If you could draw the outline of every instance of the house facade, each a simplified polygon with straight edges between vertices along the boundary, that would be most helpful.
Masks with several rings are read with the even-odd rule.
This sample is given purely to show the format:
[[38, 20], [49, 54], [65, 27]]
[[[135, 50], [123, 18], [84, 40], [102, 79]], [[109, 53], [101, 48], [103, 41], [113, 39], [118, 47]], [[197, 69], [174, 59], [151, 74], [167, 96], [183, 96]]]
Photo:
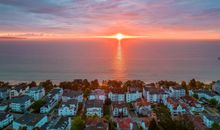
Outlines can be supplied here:
[[137, 87], [128, 87], [128, 92], [126, 94], [126, 102], [129, 102], [127, 103], [135, 101], [140, 98], [142, 97], [142, 89]]
[[183, 98], [182, 96], [180, 100], [187, 105], [188, 110], [190, 110], [192, 112], [202, 112], [204, 110], [204, 106], [197, 101], [198, 100], [191, 96], [184, 96]]
[[0, 99], [5, 99], [9, 97], [9, 95], [10, 89], [7, 87], [0, 87]]
[[103, 102], [99, 100], [90, 100], [86, 101], [85, 105], [85, 109], [86, 115], [87, 117], [91, 116], [95, 116], [102, 117], [103, 115]]
[[111, 89], [109, 93], [108, 94], [109, 99], [111, 99], [111, 101], [116, 102], [125, 102], [125, 94], [126, 92], [121, 88], [117, 88], [119, 89]]
[[105, 94], [104, 90], [98, 89], [94, 89], [96, 90], [92, 90], [90, 94], [88, 99], [91, 100], [100, 100], [104, 102], [106, 98], [106, 92]]
[[78, 101], [74, 99], [70, 99], [72, 100], [68, 100], [67, 102], [63, 102], [61, 105], [61, 107], [59, 107], [58, 111], [58, 115], [61, 116], [72, 116], [76, 115], [78, 108]]
[[170, 97], [179, 98], [186, 95], [185, 89], [181, 88], [183, 87], [177, 86], [173, 86], [169, 87], [169, 95]]
[[39, 86], [40, 87], [33, 87], [29, 89], [26, 93], [28, 96], [33, 97], [31, 98], [35, 101], [40, 100], [44, 95], [45, 97], [45, 89], [43, 87]]
[[134, 101], [133, 105], [135, 109], [135, 111], [138, 115], [145, 116], [150, 116], [152, 111], [151, 107], [151, 103], [149, 102], [147, 102], [147, 100], [143, 98], [138, 99], [135, 103]]
[[32, 101], [31, 97], [30, 97], [26, 95], [22, 95], [22, 96], [15, 97], [11, 99], [11, 102], [9, 106], [13, 112], [24, 112], [32, 105]]
[[205, 127], [211, 128], [214, 122], [215, 122], [219, 123], [220, 126], [220, 117], [220, 116], [213, 116], [203, 113], [202, 117], [203, 123], [207, 126]]
[[63, 102], [70, 100], [71, 99], [75, 99], [79, 102], [83, 102], [83, 92], [80, 90], [76, 91], [68, 89], [64, 89], [62, 97], [62, 101], [65, 101]]
[[56, 118], [52, 120], [47, 124], [43, 126], [43, 130], [71, 130], [71, 118], [69, 117], [56, 117]]
[[152, 87], [146, 86], [148, 87], [144, 87], [143, 90], [143, 95], [146, 100], [152, 103], [161, 103], [168, 97], [168, 93], [164, 92], [166, 91], [161, 88]]
[[185, 104], [181, 104], [178, 100], [174, 98], [168, 97], [166, 101], [164, 103], [170, 111], [172, 115], [177, 115], [186, 113], [186, 106], [183, 105]]
[[23, 95], [25, 95], [25, 93], [29, 90], [29, 86], [21, 85], [17, 85], [19, 86], [11, 86], [9, 94], [10, 99], [11, 98]]
[[113, 116], [116, 117], [127, 117], [128, 115], [128, 107], [126, 103], [124, 102], [113, 102], [112, 105], [111, 109], [112, 113]]
[[0, 112], [0, 128], [2, 129], [12, 123], [13, 119], [13, 115], [7, 112]]
[[220, 80], [217, 80], [219, 81], [215, 81], [217, 82], [213, 85], [212, 90], [220, 94]]

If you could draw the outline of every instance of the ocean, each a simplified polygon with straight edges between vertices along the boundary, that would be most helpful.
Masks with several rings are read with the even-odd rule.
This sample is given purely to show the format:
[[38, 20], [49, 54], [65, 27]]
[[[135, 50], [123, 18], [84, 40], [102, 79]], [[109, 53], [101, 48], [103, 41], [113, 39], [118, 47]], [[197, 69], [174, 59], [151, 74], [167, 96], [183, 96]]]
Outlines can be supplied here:
[[96, 79], [102, 80], [109, 79], [123, 80], [134, 79], [139, 79], [148, 82], [163, 80], [173, 80], [180, 81], [184, 80], [188, 81], [193, 78], [204, 81], [220, 80], [220, 60], [217, 59], [220, 57], [220, 41], [184, 40], [144, 40], [132, 39], [122, 40], [120, 43], [116, 40], [109, 40], [98, 39], [90, 41], [86, 40], [60, 41], [49, 41], [37, 40], [33, 41], [27, 40], [0, 40], [0, 80], [11, 81], [30, 81], [32, 80], [39, 81], [48, 79], [58, 81], [77, 79], [87, 79], [91, 80]]

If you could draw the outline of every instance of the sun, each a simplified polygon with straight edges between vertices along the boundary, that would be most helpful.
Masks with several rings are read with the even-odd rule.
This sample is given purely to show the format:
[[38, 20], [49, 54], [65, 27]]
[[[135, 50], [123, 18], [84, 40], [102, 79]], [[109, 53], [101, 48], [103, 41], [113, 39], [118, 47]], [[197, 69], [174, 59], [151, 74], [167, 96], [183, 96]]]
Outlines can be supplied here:
[[121, 40], [125, 38], [125, 35], [121, 34], [122, 33], [117, 33], [115, 36], [115, 37], [117, 40]]

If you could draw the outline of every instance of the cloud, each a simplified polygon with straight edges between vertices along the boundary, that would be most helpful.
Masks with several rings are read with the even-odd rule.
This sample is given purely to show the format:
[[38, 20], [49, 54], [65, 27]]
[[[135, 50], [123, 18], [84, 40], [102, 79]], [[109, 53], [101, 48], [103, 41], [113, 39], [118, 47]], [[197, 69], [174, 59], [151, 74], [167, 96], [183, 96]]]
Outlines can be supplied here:
[[179, 32], [177, 31], [190, 32], [197, 31], [204, 32], [215, 32], [220, 33], [220, 0], [186, 0], [182, 1], [178, 0], [63, 0], [59, 1], [49, 0], [34, 0], [36, 1], [24, 0], [20, 1], [16, 0], [0, 0], [0, 32], [17, 32], [30, 34], [30, 32], [46, 34], [47, 33], [58, 34], [62, 35], [67, 34], [108, 34], [116, 32], [116, 31], [134, 34], [154, 33], [158, 31], [166, 31]]

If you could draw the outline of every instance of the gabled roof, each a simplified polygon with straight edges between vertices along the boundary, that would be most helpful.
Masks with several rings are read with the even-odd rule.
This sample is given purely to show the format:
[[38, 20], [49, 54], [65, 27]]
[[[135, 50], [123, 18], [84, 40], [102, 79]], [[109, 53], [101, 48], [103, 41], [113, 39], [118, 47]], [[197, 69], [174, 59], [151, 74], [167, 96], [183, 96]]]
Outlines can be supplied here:
[[29, 126], [34, 126], [46, 116], [43, 114], [39, 114], [29, 113], [25, 113], [27, 114], [23, 114], [21, 117], [14, 121], [20, 124], [26, 125]]
[[31, 97], [26, 95], [22, 95], [22, 96], [13, 97], [11, 100], [11, 103], [24, 103], [29, 100], [31, 100]]
[[122, 102], [112, 102], [112, 105], [113, 109], [116, 108], [121, 108], [128, 107], [127, 104], [128, 103]]
[[65, 96], [73, 98], [79, 96], [83, 94], [81, 90], [76, 91], [68, 89], [64, 89], [63, 96]]
[[87, 108], [98, 107], [102, 108], [103, 106], [103, 101], [99, 100], [87, 100], [85, 106]]

